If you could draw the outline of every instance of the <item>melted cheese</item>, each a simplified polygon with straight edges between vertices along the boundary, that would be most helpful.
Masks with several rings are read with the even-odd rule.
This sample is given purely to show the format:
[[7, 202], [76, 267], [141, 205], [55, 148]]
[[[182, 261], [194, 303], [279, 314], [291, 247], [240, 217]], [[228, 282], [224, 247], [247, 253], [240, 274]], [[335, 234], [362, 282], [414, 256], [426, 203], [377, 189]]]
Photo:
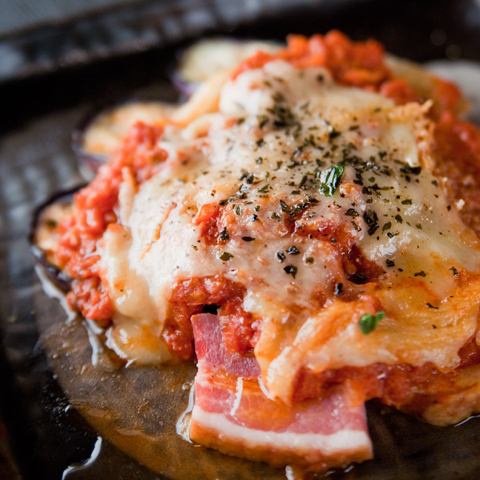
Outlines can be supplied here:
[[[458, 363], [458, 350], [476, 332], [480, 286], [480, 250], [475, 236], [460, 222], [455, 207], [448, 205], [439, 180], [430, 173], [435, 161], [430, 155], [431, 127], [426, 115], [429, 105], [410, 104], [401, 108], [377, 94], [335, 84], [324, 69], [312, 68], [300, 70], [278, 60], [226, 82], [220, 90], [217, 111], [196, 119], [187, 128], [167, 127], [161, 144], [170, 154], [161, 171], [136, 191], [127, 178], [121, 190], [119, 212], [122, 228], [109, 230], [103, 238], [103, 269], [117, 313], [114, 326], [140, 323], [159, 340], [172, 290], [178, 279], [219, 274], [246, 286], [244, 308], [262, 320], [261, 334], [255, 350], [265, 384], [272, 395], [287, 400], [291, 397], [294, 377], [302, 367], [317, 372], [346, 365], [364, 366], [374, 362], [420, 364], [431, 362], [441, 369], [454, 368]], [[323, 237], [290, 233], [283, 222], [291, 208], [300, 211], [308, 204], [307, 214], [301, 217], [307, 228], [328, 225], [340, 228], [350, 243], [357, 246], [365, 258], [385, 271], [377, 281], [353, 286], [355, 296], [346, 300], [332, 296], [335, 283], [349, 284], [337, 246]], [[204, 204], [224, 204], [224, 218], [231, 238], [224, 245], [207, 245], [195, 221]], [[330, 197], [322, 193], [322, 175], [334, 164], [344, 166], [339, 188]], [[362, 314], [384, 310], [385, 317], [370, 335], [363, 334], [357, 324]], [[135, 352], [136, 361], [153, 361], [151, 356]], [[118, 283], [128, 286], [128, 295], [118, 289]]]

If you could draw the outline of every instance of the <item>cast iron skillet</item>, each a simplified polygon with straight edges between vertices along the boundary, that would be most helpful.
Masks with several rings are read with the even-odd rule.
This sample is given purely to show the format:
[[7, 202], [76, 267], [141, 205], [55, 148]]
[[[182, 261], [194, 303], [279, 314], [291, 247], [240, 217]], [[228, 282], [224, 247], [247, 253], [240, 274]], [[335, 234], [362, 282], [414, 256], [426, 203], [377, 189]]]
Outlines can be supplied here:
[[[186, 28], [182, 41], [170, 48], [158, 49], [8, 85], [2, 87], [2, 118], [6, 119], [0, 154], [0, 240], [2, 277], [0, 286], [2, 387], [1, 404], [17, 463], [24, 479], [60, 479], [66, 467], [86, 461], [93, 449], [95, 454], [86, 465], [68, 470], [64, 477], [76, 479], [118, 478], [128, 480], [150, 480], [158, 477], [105, 441], [99, 440], [78, 414], [78, 409], [95, 418], [98, 425], [109, 420], [108, 415], [81, 405], [86, 396], [94, 395], [101, 411], [109, 398], [132, 398], [140, 389], [152, 400], [151, 407], [139, 415], [128, 401], [120, 405], [125, 413], [120, 419], [123, 435], [137, 439], [140, 446], [143, 433], [162, 433], [164, 417], [176, 418], [180, 404], [187, 401], [188, 388], [174, 388], [175, 401], [163, 404], [156, 396], [154, 374], [146, 372], [141, 376], [124, 371], [125, 381], [115, 383], [116, 372], [103, 382], [88, 382], [89, 375], [80, 366], [89, 364], [91, 352], [82, 326], [64, 323], [65, 315], [56, 302], [43, 294], [33, 271], [34, 261], [28, 250], [27, 235], [33, 208], [55, 191], [73, 186], [81, 181], [70, 145], [70, 133], [86, 111], [105, 101], [139, 95], [156, 95], [160, 100], [175, 101], [175, 93], [169, 84], [167, 68], [173, 62], [175, 48], [185, 45], [190, 35]], [[290, 32], [311, 33], [337, 27], [356, 38], [374, 36], [386, 44], [387, 49], [398, 55], [419, 61], [458, 56], [480, 61], [480, 17], [472, 0], [389, 2], [367, 0], [327, 7], [306, 7], [278, 18], [255, 19], [230, 31], [219, 21], [214, 33], [231, 34], [242, 37], [279, 38]], [[472, 479], [480, 477], [480, 422], [474, 419], [460, 426], [441, 429], [430, 426], [372, 403], [368, 408], [376, 459], [347, 471], [332, 473], [335, 478], [380, 479], [453, 478]], [[59, 356], [50, 355], [51, 370], [38, 344], [37, 323], [43, 331], [47, 325], [58, 325], [43, 338], [49, 352], [59, 347]], [[213, 464], [217, 478], [232, 478], [232, 466], [241, 461], [226, 458]], [[253, 470], [258, 478], [275, 478], [277, 474], [261, 464], [244, 470], [243, 478], [250, 478]], [[191, 478], [205, 478], [214, 473], [199, 461], [197, 470], [191, 470]], [[65, 334], [78, 361], [73, 362], [58, 342]], [[161, 465], [173, 469], [183, 461], [180, 450]], [[74, 396], [76, 408], [71, 408], [59, 384]], [[191, 377], [193, 368], [185, 366], [180, 372], [186, 383]], [[221, 454], [211, 452], [206, 455], [214, 459]], [[116, 388], [129, 389], [128, 393], [119, 392]], [[182, 443], [180, 449], [194, 448]], [[122, 439], [113, 439], [121, 446]]]

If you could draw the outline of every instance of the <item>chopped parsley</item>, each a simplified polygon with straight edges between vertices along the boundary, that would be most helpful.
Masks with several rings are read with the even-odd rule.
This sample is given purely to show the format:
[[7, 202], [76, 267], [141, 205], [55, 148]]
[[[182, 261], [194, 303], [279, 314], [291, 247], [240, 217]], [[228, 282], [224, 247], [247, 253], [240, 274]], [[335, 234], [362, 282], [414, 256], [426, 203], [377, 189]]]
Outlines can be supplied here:
[[227, 230], [226, 227], [219, 233], [219, 239], [222, 241], [226, 241], [230, 238]]
[[370, 236], [374, 234], [379, 227], [378, 221], [378, 217], [377, 213], [373, 210], [368, 209], [364, 212], [363, 217], [364, 220], [368, 227], [368, 233]]
[[297, 267], [293, 265], [288, 265], [284, 267], [284, 271], [288, 274], [295, 278], [295, 277], [297, 273]]
[[56, 228], [58, 226], [58, 222], [54, 219], [49, 218], [47, 219], [46, 219], [44, 223], [45, 223], [46, 227], [50, 229]]
[[290, 209], [288, 205], [284, 200], [280, 200], [280, 206], [282, 211], [288, 213]]
[[333, 196], [339, 185], [344, 172], [344, 164], [336, 164], [322, 171], [320, 175], [320, 192], [324, 195], [328, 197]]
[[369, 334], [374, 331], [380, 321], [384, 318], [385, 314], [383, 311], [381, 311], [374, 314], [366, 313], [362, 315], [359, 321], [359, 328], [363, 334]]
[[413, 167], [406, 165], [402, 167], [401, 166], [400, 170], [402, 173], [407, 174], [419, 175], [420, 174], [422, 169], [421, 168], [420, 166]]
[[329, 138], [329, 140], [333, 140], [342, 134], [340, 132], [336, 130], [332, 127], [329, 132], [328, 134]]
[[357, 217], [359, 216], [359, 213], [353, 208], [348, 208], [345, 213], [346, 216]]
[[219, 257], [220, 260], [224, 261], [228, 261], [232, 258], [234, 257], [231, 253], [224, 251]]
[[458, 276], [459, 274], [458, 270], [453, 266], [448, 269], [451, 271], [454, 276]]

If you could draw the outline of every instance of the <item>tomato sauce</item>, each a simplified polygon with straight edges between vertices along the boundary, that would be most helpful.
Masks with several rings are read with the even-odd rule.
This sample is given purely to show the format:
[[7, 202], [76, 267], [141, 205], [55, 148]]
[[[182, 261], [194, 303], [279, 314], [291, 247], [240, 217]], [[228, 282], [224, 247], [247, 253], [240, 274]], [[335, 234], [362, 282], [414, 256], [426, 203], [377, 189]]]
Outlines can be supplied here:
[[95, 321], [104, 326], [109, 324], [113, 311], [113, 305], [100, 278], [99, 265], [100, 256], [96, 254], [97, 244], [109, 224], [117, 222], [117, 218], [114, 210], [118, 200], [119, 188], [123, 178], [124, 169], [128, 169], [139, 184], [154, 174], [159, 163], [166, 159], [167, 153], [156, 145], [162, 133], [162, 128], [138, 122], [132, 129], [115, 159], [101, 167], [95, 179], [74, 197], [74, 213], [59, 226], [59, 242], [54, 261], [72, 278], [72, 288], [67, 297], [70, 307], [78, 311], [85, 317]]
[[186, 360], [193, 356], [193, 334], [190, 319], [192, 315], [204, 312], [213, 312], [219, 315], [222, 326], [222, 330], [225, 342], [228, 349], [245, 353], [252, 349], [256, 338], [257, 326], [252, 316], [241, 307], [246, 289], [240, 284], [232, 281], [220, 275], [191, 278], [179, 281], [174, 287], [169, 304], [169, 309], [163, 335], [170, 349], [179, 357]]
[[354, 42], [340, 32], [335, 30], [323, 35], [315, 35], [309, 38], [299, 35], [289, 35], [287, 47], [276, 53], [270, 54], [263, 52], [259, 52], [244, 61], [233, 73], [233, 78], [248, 70], [262, 67], [267, 63], [274, 60], [286, 60], [298, 68], [317, 67], [324, 67], [329, 70], [335, 80], [344, 85], [355, 86], [382, 93], [400, 104], [419, 99], [413, 89], [402, 79], [394, 79], [385, 62], [384, 48], [380, 43], [374, 40], [369, 40], [362, 42]]
[[222, 208], [218, 203], [214, 202], [213, 203], [209, 203], [202, 206], [195, 219], [195, 223], [199, 228], [199, 237], [205, 241], [207, 245], [213, 245], [222, 242], [220, 233], [223, 228], [222, 221]]

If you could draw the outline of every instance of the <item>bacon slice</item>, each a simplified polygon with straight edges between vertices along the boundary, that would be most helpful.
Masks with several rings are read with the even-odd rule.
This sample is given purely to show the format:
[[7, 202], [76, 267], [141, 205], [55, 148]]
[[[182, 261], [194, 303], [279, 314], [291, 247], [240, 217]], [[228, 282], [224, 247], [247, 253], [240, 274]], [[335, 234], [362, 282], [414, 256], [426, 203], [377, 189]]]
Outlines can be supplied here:
[[364, 405], [354, 405], [350, 402], [346, 391], [336, 390], [326, 398], [313, 400], [289, 405], [268, 398], [268, 393], [263, 386], [255, 358], [226, 351], [222, 339], [221, 329], [217, 316], [210, 314], [192, 315], [192, 321], [198, 365], [198, 373], [195, 380], [195, 404], [191, 415], [190, 438], [197, 443], [231, 454], [279, 466], [289, 464], [299, 465], [321, 470], [371, 458], [372, 448], [368, 433]]

